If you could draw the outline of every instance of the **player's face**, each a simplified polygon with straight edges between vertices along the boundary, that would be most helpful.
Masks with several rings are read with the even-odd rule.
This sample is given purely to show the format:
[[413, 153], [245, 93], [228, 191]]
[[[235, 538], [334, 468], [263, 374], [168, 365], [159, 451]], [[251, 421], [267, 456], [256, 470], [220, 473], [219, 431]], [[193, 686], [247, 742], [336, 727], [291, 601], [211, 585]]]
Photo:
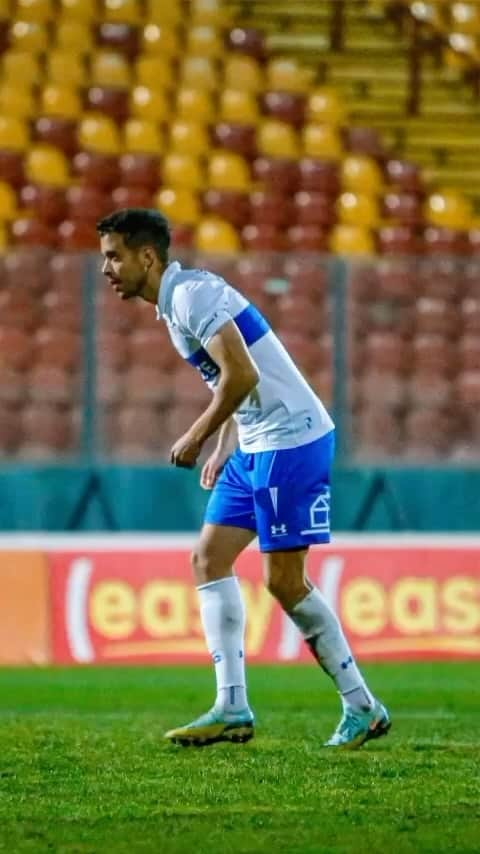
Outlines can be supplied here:
[[102, 273], [122, 299], [128, 299], [142, 296], [147, 283], [147, 271], [143, 262], [141, 249], [130, 249], [126, 246], [122, 234], [110, 233], [101, 236], [100, 245], [104, 261], [102, 268]]

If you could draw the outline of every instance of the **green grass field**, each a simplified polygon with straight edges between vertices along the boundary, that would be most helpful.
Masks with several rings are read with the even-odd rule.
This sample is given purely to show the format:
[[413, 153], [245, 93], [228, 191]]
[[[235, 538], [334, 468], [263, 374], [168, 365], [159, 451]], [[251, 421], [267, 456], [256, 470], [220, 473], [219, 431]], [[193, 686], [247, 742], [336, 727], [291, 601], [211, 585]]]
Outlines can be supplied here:
[[303, 854], [380, 852], [388, 854], [480, 851], [480, 666], [474, 663], [418, 664], [365, 667], [373, 687], [390, 707], [394, 723], [390, 735], [353, 753], [328, 751], [320, 746], [338, 721], [338, 699], [326, 676], [312, 667], [250, 667], [250, 696], [258, 718], [257, 737], [246, 745], [219, 744], [206, 749], [176, 748], [162, 741], [162, 731], [207, 709], [212, 697], [213, 677], [209, 668], [168, 668], [0, 670], [0, 850], [10, 852], [48, 852], [133, 854], [137, 852], [210, 852], [299, 852]]

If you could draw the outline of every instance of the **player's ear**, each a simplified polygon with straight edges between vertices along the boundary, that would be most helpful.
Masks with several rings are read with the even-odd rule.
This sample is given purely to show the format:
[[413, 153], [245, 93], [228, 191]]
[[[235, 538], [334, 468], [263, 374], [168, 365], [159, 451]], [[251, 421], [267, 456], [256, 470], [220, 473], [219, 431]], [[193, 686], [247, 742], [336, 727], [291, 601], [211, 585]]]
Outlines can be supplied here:
[[152, 247], [146, 246], [141, 249], [142, 255], [142, 261], [145, 271], [149, 271], [154, 264], [156, 259], [155, 253]]

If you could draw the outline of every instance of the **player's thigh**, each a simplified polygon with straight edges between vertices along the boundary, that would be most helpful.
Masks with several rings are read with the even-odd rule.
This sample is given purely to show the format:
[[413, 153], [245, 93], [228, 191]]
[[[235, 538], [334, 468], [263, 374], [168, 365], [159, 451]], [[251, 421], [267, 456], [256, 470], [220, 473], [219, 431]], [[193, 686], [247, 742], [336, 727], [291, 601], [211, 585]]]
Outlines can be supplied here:
[[256, 532], [253, 530], [234, 526], [214, 524], [207, 522], [202, 527], [198, 541], [192, 552], [191, 560], [195, 581], [197, 585], [216, 580], [233, 574], [233, 564], [237, 557], [256, 536]]

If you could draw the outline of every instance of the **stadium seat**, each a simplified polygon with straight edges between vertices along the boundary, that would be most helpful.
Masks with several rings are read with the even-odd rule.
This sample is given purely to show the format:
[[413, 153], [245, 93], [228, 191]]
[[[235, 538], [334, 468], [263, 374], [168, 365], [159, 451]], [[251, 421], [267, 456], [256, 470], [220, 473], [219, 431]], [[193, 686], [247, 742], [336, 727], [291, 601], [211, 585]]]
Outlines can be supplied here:
[[249, 220], [250, 207], [248, 197], [246, 193], [233, 190], [208, 189], [203, 196], [203, 207], [205, 211], [229, 222], [237, 229], [241, 229]]
[[90, 84], [96, 86], [116, 87], [127, 88], [131, 85], [131, 69], [127, 58], [121, 53], [117, 51], [99, 49], [95, 52], [91, 58], [90, 71]]
[[266, 90], [291, 92], [305, 94], [309, 92], [311, 75], [307, 68], [294, 58], [282, 57], [270, 59], [267, 63], [265, 72], [266, 74]]
[[43, 23], [51, 21], [55, 14], [53, 3], [49, 0], [16, 0], [16, 17], [22, 21], [29, 21]]
[[129, 95], [127, 90], [122, 90], [116, 87], [93, 86], [86, 91], [85, 101], [87, 110], [94, 112], [101, 113], [110, 118], [117, 124], [123, 124], [129, 113]]
[[427, 406], [421, 406], [411, 410], [406, 416], [404, 425], [405, 431], [405, 448], [404, 457], [412, 459], [435, 459], [446, 455], [451, 445], [454, 434], [454, 424], [452, 418], [443, 411], [442, 407]]
[[454, 191], [446, 190], [434, 193], [427, 198], [424, 211], [425, 219], [433, 225], [455, 229], [467, 229], [470, 225], [472, 218], [472, 210], [471, 205], [465, 197]]
[[342, 128], [342, 136], [344, 143], [345, 150], [350, 153], [368, 157], [375, 160], [380, 164], [385, 160], [386, 154], [379, 133], [375, 128], [369, 127], [363, 127], [354, 125], [350, 125]]
[[105, 21], [111, 21], [132, 24], [136, 25], [142, 23], [142, 11], [140, 3], [136, 0], [104, 0], [102, 12], [102, 16]]
[[199, 24], [199, 25], [192, 23], [187, 31], [186, 44], [186, 53], [193, 56], [201, 56], [213, 59], [218, 59], [224, 54], [224, 47], [221, 32], [213, 26]]
[[3, 362], [0, 374], [0, 405], [15, 409], [20, 406], [25, 402], [27, 395], [27, 382], [25, 372], [21, 372], [13, 369]]
[[219, 104], [219, 118], [221, 122], [225, 122], [230, 124], [249, 125], [255, 125], [259, 119], [259, 109], [257, 100], [254, 94], [246, 90], [230, 88], [224, 90], [220, 93]]
[[424, 244], [425, 252], [430, 255], [436, 254], [447, 255], [465, 255], [468, 248], [468, 240], [462, 231], [455, 229], [449, 228], [442, 226], [428, 226], [424, 231]]
[[400, 225], [389, 225], [378, 228], [377, 235], [377, 242], [378, 250], [381, 254], [416, 255], [421, 247], [421, 241], [410, 226]]
[[248, 251], [284, 252], [288, 246], [287, 239], [284, 230], [279, 229], [274, 226], [266, 224], [248, 224], [242, 230], [241, 235], [243, 247]]
[[80, 98], [76, 90], [72, 87], [56, 83], [50, 83], [44, 87], [41, 93], [40, 112], [42, 116], [49, 117], [57, 117], [67, 119], [73, 119], [77, 120], [80, 116], [82, 111], [82, 106]]
[[169, 133], [169, 145], [170, 151], [195, 156], [201, 156], [206, 154], [210, 147], [210, 141], [205, 126], [194, 119], [189, 120], [183, 119], [176, 119], [170, 124]]
[[96, 350], [99, 367], [105, 370], [106, 368], [116, 370], [123, 370], [128, 366], [130, 361], [129, 352], [129, 339], [119, 332], [109, 329], [101, 329], [97, 331], [96, 344]]
[[89, 23], [97, 18], [97, 5], [95, 0], [60, 0], [60, 10], [62, 19], [68, 20], [72, 20]]
[[19, 410], [14, 406], [10, 406], [2, 402], [0, 410], [0, 457], [10, 457], [14, 454], [22, 440], [22, 430]]
[[385, 216], [395, 224], [414, 226], [422, 224], [423, 220], [422, 205], [421, 200], [417, 194], [406, 192], [396, 192], [392, 191], [385, 194], [382, 201], [383, 212]]
[[116, 457], [141, 460], [153, 455], [158, 456], [163, 436], [162, 424], [157, 407], [147, 404], [122, 406], [111, 433], [112, 450]]
[[342, 154], [342, 148], [341, 141], [336, 129], [332, 126], [327, 124], [320, 124], [306, 123], [302, 130], [302, 143], [303, 155], [308, 158], [327, 159], [335, 160], [341, 158]]
[[12, 327], [0, 326], [0, 354], [2, 362], [2, 366], [6, 366], [16, 371], [23, 371], [28, 368], [31, 364], [33, 356], [33, 343], [30, 335], [26, 331]]
[[277, 92], [266, 91], [260, 99], [263, 114], [271, 118], [288, 124], [298, 128], [304, 124], [305, 104], [304, 97], [295, 93]]
[[112, 203], [111, 207], [115, 209], [134, 208], [151, 208], [153, 203], [152, 193], [144, 187], [125, 186], [127, 187], [118, 186], [112, 192]]
[[323, 330], [323, 313], [321, 304], [310, 299], [308, 295], [302, 295], [298, 294], [292, 295], [287, 293], [278, 297], [277, 301], [278, 319], [279, 327], [285, 331], [297, 333], [303, 335], [307, 338], [313, 336], [318, 337]]
[[72, 404], [75, 399], [75, 384], [71, 375], [66, 371], [58, 366], [52, 365], [37, 364], [32, 367], [28, 375], [28, 384], [29, 400], [35, 404], [52, 404], [62, 406], [67, 406]]
[[9, 36], [10, 46], [15, 50], [29, 52], [36, 54], [42, 54], [47, 50], [48, 44], [48, 34], [46, 24], [34, 21], [16, 20], [11, 24]]
[[287, 226], [293, 217], [292, 203], [279, 192], [262, 190], [256, 190], [250, 194], [250, 216], [252, 224], [267, 224], [275, 226]]
[[11, 225], [11, 237], [14, 244], [19, 246], [52, 247], [56, 245], [56, 235], [54, 230], [45, 223], [33, 218], [22, 217], [13, 221]]
[[205, 181], [203, 170], [198, 159], [190, 155], [173, 153], [169, 152], [165, 157], [162, 166], [162, 176], [164, 185], [168, 187], [181, 188], [193, 191], [203, 188]]
[[17, 201], [16, 195], [12, 187], [9, 183], [0, 180], [0, 221], [3, 223], [10, 221], [18, 216]]
[[299, 175], [297, 162], [289, 159], [277, 158], [257, 157], [252, 164], [252, 173], [255, 180], [261, 183], [264, 188], [279, 192], [286, 195], [296, 191], [298, 187]]
[[325, 87], [313, 89], [308, 96], [306, 114], [307, 121], [316, 124], [321, 124], [325, 123], [337, 126], [342, 125], [345, 120], [345, 111], [343, 106], [336, 91]]
[[31, 333], [39, 323], [41, 313], [40, 308], [35, 298], [32, 294], [25, 290], [21, 291], [4, 290], [0, 292], [0, 314], [3, 324], [7, 326], [19, 328]]
[[343, 189], [351, 192], [368, 193], [372, 194], [379, 193], [382, 189], [382, 176], [379, 168], [376, 162], [371, 158], [364, 155], [347, 155], [342, 162], [340, 171], [341, 175], [341, 181]]
[[208, 186], [213, 189], [228, 190], [234, 190], [247, 192], [250, 187], [250, 175], [247, 162], [239, 155], [226, 151], [219, 150], [211, 153], [208, 163]]
[[180, 47], [178, 37], [174, 29], [166, 26], [152, 23], [148, 23], [143, 27], [142, 36], [141, 49], [142, 53], [148, 53], [169, 59], [174, 59], [179, 53]]
[[135, 86], [131, 93], [130, 104], [130, 108], [132, 116], [149, 121], [158, 122], [165, 122], [168, 118], [170, 111], [170, 107], [167, 99], [164, 93], [158, 90], [144, 86]]
[[76, 120], [55, 116], [41, 116], [34, 122], [34, 137], [36, 141], [52, 146], [60, 150], [70, 159], [78, 151], [77, 128]]
[[16, 117], [23, 120], [28, 120], [36, 113], [35, 100], [32, 88], [20, 88], [20, 86], [9, 83], [4, 83], [0, 85], [0, 112], [6, 116]]
[[3, 272], [8, 289], [24, 288], [37, 295], [46, 290], [49, 285], [51, 251], [45, 247], [38, 248], [28, 247], [10, 248], [3, 260]]
[[156, 328], [146, 329], [144, 328], [134, 329], [128, 339], [128, 356], [132, 365], [140, 365], [153, 366], [163, 371], [169, 371], [176, 368], [177, 360], [175, 352], [171, 345], [166, 327], [157, 325]]
[[258, 124], [256, 142], [258, 151], [261, 156], [296, 159], [299, 155], [299, 143], [296, 132], [290, 125], [285, 122], [274, 119], [265, 119]]
[[138, 52], [138, 28], [130, 24], [123, 22], [104, 22], [99, 23], [96, 30], [97, 43], [101, 46], [118, 52], [122, 54], [130, 60], [134, 59]]
[[327, 231], [320, 226], [311, 224], [298, 224], [290, 227], [287, 232], [288, 249], [297, 252], [326, 252], [328, 248], [327, 237]]
[[480, 370], [480, 338], [475, 334], [470, 332], [461, 336], [458, 341], [458, 357], [461, 370], [465, 371], [469, 371], [473, 370], [478, 371]]
[[454, 258], [445, 258], [441, 257], [425, 259], [418, 270], [417, 277], [417, 292], [421, 290], [422, 295], [441, 298], [447, 300], [456, 301], [461, 297], [463, 289], [463, 278], [460, 274], [460, 267]]
[[450, 25], [453, 32], [472, 34], [478, 36], [480, 33], [480, 9], [475, 3], [469, 2], [452, 2], [450, 6], [451, 21]]
[[379, 222], [380, 217], [377, 203], [375, 198], [367, 193], [349, 191], [341, 193], [337, 200], [335, 208], [338, 218], [341, 223], [354, 226], [362, 226], [372, 228], [376, 226]]
[[165, 90], [171, 87], [173, 79], [172, 66], [169, 60], [159, 56], [142, 54], [138, 57], [133, 66], [136, 85], [144, 86], [153, 89]]
[[81, 55], [76, 54], [72, 55], [69, 51], [65, 50], [56, 49], [50, 50], [46, 58], [46, 77], [47, 81], [61, 86], [73, 88], [82, 86], [86, 84], [88, 77], [86, 66]]
[[78, 369], [80, 365], [81, 343], [81, 337], [60, 329], [53, 329], [45, 326], [37, 330], [34, 337], [35, 357], [38, 363], [50, 364], [72, 372]]
[[55, 47], [63, 51], [68, 51], [73, 55], [89, 55], [93, 49], [93, 37], [91, 28], [89, 24], [81, 21], [67, 19], [58, 21], [55, 31]]
[[335, 207], [330, 196], [324, 193], [314, 192], [310, 192], [303, 190], [295, 194], [294, 199], [294, 218], [296, 223], [304, 225], [317, 225], [327, 227], [332, 226], [335, 220]]
[[402, 433], [400, 421], [394, 411], [388, 408], [380, 407], [376, 403], [369, 406], [364, 406], [356, 415], [354, 429], [354, 453], [357, 458], [369, 460], [386, 459], [390, 457], [398, 457], [402, 448]]
[[478, 334], [480, 331], [480, 298], [469, 297], [461, 301], [461, 307], [462, 329], [463, 333], [474, 333]]
[[259, 62], [251, 56], [238, 54], [227, 54], [224, 61], [223, 71], [224, 75], [223, 82], [224, 89], [242, 89], [254, 93], [258, 93], [264, 89], [264, 84], [262, 68]]
[[67, 189], [66, 198], [67, 209], [65, 215], [62, 219], [67, 219], [84, 221], [92, 225], [98, 219], [106, 215], [111, 210], [111, 204], [108, 195], [95, 186], [81, 184], [72, 186]]
[[29, 133], [27, 124], [23, 120], [16, 117], [0, 115], [0, 151], [5, 152], [17, 152], [22, 153], [28, 148], [29, 142]]
[[158, 156], [154, 154], [139, 152], [123, 154], [119, 160], [120, 176], [119, 183], [126, 186], [142, 186], [151, 191], [156, 190], [160, 183], [159, 166], [160, 162]]
[[423, 190], [423, 184], [419, 169], [416, 164], [396, 158], [390, 158], [385, 164], [385, 172], [388, 183], [391, 186], [405, 192], [421, 194]]
[[224, 5], [220, 0], [192, 0], [190, 8], [190, 14], [192, 22], [197, 25], [206, 25], [220, 28], [226, 25], [228, 19], [228, 15]]
[[473, 370], [467, 370], [459, 372], [456, 382], [456, 390], [460, 403], [471, 407], [476, 407], [478, 413], [478, 407], [480, 403], [480, 372], [477, 368]]
[[455, 374], [457, 367], [456, 348], [448, 338], [438, 334], [425, 334], [415, 336], [412, 342], [412, 346], [413, 368], [415, 373], [422, 372], [436, 374], [448, 377]]
[[40, 60], [38, 56], [27, 51], [8, 50], [2, 55], [1, 66], [1, 76], [3, 82], [16, 85], [20, 87], [29, 89], [32, 86], [37, 84], [41, 74]]
[[188, 88], [201, 88], [210, 91], [215, 91], [219, 85], [219, 75], [215, 61], [208, 57], [193, 55], [195, 56], [185, 56], [181, 61], [179, 67], [179, 72], [180, 86]]
[[369, 255], [374, 253], [374, 245], [372, 237], [368, 229], [363, 227], [349, 224], [337, 224], [332, 230], [329, 240], [329, 246], [331, 251], [340, 255]]
[[162, 154], [164, 147], [164, 142], [158, 128], [157, 124], [146, 120], [136, 119], [130, 119], [123, 125], [123, 148], [125, 152], [134, 153], [149, 154], [157, 157]]
[[338, 164], [332, 161], [310, 158], [301, 158], [298, 165], [299, 173], [299, 189], [311, 192], [318, 192], [327, 193], [335, 197], [340, 191], [340, 182], [338, 168]]
[[91, 251], [98, 250], [98, 237], [93, 224], [79, 220], [70, 220], [68, 219], [59, 224], [57, 231], [57, 242], [61, 250], [66, 251]]
[[53, 186], [66, 187], [69, 182], [69, 174], [68, 163], [63, 153], [59, 150], [44, 144], [39, 144], [31, 147], [27, 153], [25, 159], [25, 176], [30, 183], [37, 184], [45, 184]]
[[91, 113], [84, 114], [78, 126], [78, 138], [80, 147], [85, 150], [104, 154], [117, 155], [120, 151], [120, 136], [116, 125], [112, 119], [99, 113]]
[[240, 248], [240, 242], [236, 230], [227, 222], [217, 217], [205, 216], [200, 222], [196, 229], [194, 240], [196, 250], [208, 254], [214, 254], [237, 253]]
[[22, 457], [47, 458], [56, 458], [59, 454], [71, 452], [74, 447], [74, 432], [70, 410], [51, 404], [41, 403], [29, 405], [22, 410], [21, 421], [24, 439], [19, 449]]
[[136, 405], [149, 404], [166, 405], [170, 400], [172, 396], [172, 378], [171, 373], [163, 370], [152, 364], [148, 365], [144, 364], [132, 364], [124, 374], [125, 380], [125, 398], [128, 403]]
[[243, 124], [234, 124], [221, 122], [213, 126], [212, 133], [213, 144], [219, 147], [226, 149], [249, 159], [255, 157], [257, 153], [256, 140], [256, 130], [254, 126]]
[[48, 291], [42, 298], [42, 307], [48, 320], [49, 326], [53, 328], [60, 328], [77, 334], [82, 332], [82, 306], [78, 294], [62, 289], [60, 292], [53, 290]]
[[263, 60], [265, 57], [265, 45], [263, 33], [256, 29], [237, 26], [228, 32], [227, 37], [227, 45], [230, 52], [237, 52], [252, 57], [258, 60]]
[[435, 299], [428, 297], [420, 297], [417, 301], [415, 307], [415, 316], [414, 320], [417, 333], [434, 334], [439, 334], [448, 337], [453, 337], [458, 333], [460, 326], [460, 320], [456, 306], [443, 299]]
[[66, 210], [65, 189], [60, 187], [36, 184], [27, 184], [22, 187], [20, 194], [22, 209], [38, 218], [50, 226], [55, 226], [65, 218]]
[[156, 24], [160, 24], [169, 27], [174, 27], [181, 24], [184, 12], [181, 0], [172, 0], [167, 4], [162, 0], [147, 0], [145, 7], [145, 20]]

